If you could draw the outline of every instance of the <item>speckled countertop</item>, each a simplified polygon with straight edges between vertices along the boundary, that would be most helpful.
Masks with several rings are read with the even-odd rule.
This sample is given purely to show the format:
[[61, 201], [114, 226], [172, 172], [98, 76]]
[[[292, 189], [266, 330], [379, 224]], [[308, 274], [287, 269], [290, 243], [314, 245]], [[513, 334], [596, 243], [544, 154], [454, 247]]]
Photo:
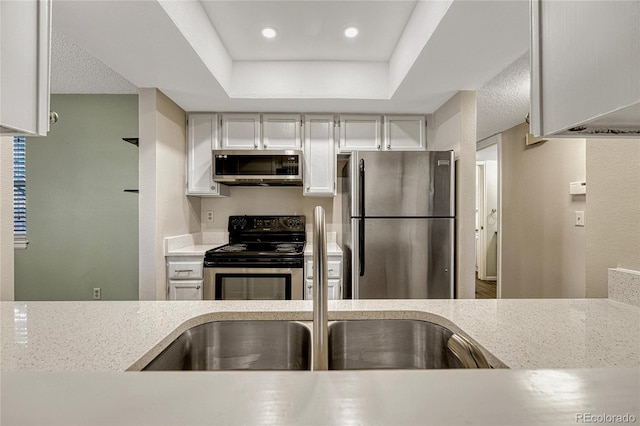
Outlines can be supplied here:
[[[164, 245], [164, 250], [165, 256], [177, 257], [192, 256], [203, 256], [207, 250], [223, 245], [228, 243], [228, 233], [224, 232], [208, 232], [199, 234], [188, 234], [165, 238]], [[327, 232], [327, 255], [342, 255], [342, 250], [336, 241], [337, 237], [336, 232]], [[305, 245], [304, 256], [312, 255], [312, 233], [308, 232], [306, 236], [307, 245]]]
[[[282, 319], [308, 321], [312, 320], [312, 301], [157, 301], [123, 302], [96, 301], [90, 302], [0, 302], [1, 336], [1, 371], [23, 370], [38, 371], [114, 371], [139, 370], [183, 331], [195, 325], [214, 320], [241, 319]], [[389, 300], [329, 301], [329, 319], [409, 318], [426, 320], [441, 324], [472, 339], [483, 349], [492, 365], [525, 368], [640, 367], [640, 308], [607, 299], [575, 299], [503, 300]]]

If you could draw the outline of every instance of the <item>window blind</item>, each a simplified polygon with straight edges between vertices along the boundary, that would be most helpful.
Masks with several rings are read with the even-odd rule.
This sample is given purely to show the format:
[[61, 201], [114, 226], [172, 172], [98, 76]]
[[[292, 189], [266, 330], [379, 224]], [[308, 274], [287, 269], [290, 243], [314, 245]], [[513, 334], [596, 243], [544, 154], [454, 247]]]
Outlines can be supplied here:
[[26, 141], [25, 137], [14, 137], [14, 148], [13, 152], [14, 168], [13, 176], [14, 180], [14, 244], [16, 248], [26, 248], [27, 243], [27, 217], [26, 194]]

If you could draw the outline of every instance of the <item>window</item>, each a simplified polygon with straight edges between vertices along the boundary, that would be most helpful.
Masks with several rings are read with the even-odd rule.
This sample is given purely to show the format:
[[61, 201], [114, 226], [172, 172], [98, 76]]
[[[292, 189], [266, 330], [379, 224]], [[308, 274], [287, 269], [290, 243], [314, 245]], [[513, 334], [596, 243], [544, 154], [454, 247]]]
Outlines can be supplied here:
[[14, 137], [14, 149], [13, 153], [14, 167], [14, 248], [27, 248], [27, 223], [26, 200], [26, 152], [25, 137]]

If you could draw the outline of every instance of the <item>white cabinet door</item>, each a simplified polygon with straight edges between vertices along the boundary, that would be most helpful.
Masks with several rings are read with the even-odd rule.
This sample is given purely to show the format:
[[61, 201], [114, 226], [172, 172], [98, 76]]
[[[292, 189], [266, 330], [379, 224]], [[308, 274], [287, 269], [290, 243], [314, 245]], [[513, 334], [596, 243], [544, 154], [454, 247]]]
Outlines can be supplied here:
[[[342, 299], [342, 257], [338, 255], [330, 255], [327, 259], [328, 297], [329, 300]], [[313, 261], [312, 256], [307, 255], [305, 258], [304, 272], [305, 276], [305, 299], [309, 300], [313, 300]]]
[[51, 0], [38, 0], [36, 1], [0, 1], [0, 134], [25, 135], [35, 135], [46, 136], [49, 129], [49, 86], [51, 23]]
[[559, 134], [581, 137], [589, 136], [602, 137], [620, 136], [622, 131], [639, 131], [640, 121], [640, 1], [568, 1], [534, 0], [531, 5], [532, 30], [531, 35], [531, 111], [530, 130], [536, 136]]
[[[327, 296], [328, 300], [338, 300], [342, 299], [341, 288], [341, 280], [337, 279], [328, 279], [328, 287]], [[305, 279], [305, 291], [304, 300], [313, 300], [313, 280], [309, 279]]]
[[228, 186], [217, 183], [212, 180], [212, 150], [218, 148], [218, 114], [194, 114], [188, 115], [187, 158], [187, 195], [208, 196], [228, 196], [230, 192]]
[[239, 150], [251, 150], [260, 148], [261, 132], [260, 114], [222, 114], [222, 149]]
[[301, 116], [298, 114], [264, 114], [262, 117], [262, 148], [275, 150], [284, 149], [302, 149], [301, 131], [302, 125]]
[[421, 151], [426, 150], [426, 121], [424, 116], [384, 116], [385, 150], [409, 151], [414, 150]]
[[203, 280], [169, 280], [169, 300], [202, 300], [203, 296]]
[[374, 115], [340, 115], [340, 135], [338, 143], [338, 151], [341, 153], [356, 151], [376, 151], [382, 149], [382, 116]]
[[314, 197], [333, 197], [336, 193], [336, 177], [337, 159], [335, 149], [335, 121], [333, 115], [305, 115], [304, 136], [304, 195]]

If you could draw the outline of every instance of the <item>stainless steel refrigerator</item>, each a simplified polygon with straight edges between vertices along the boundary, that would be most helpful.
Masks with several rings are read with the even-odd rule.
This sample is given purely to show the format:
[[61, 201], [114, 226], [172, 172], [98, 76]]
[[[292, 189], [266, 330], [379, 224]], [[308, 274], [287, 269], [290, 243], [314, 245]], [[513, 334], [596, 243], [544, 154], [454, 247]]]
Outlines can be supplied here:
[[453, 151], [431, 151], [427, 152], [354, 152], [343, 169], [343, 218], [344, 280], [345, 298], [364, 299], [377, 299], [454, 298], [455, 171]]

